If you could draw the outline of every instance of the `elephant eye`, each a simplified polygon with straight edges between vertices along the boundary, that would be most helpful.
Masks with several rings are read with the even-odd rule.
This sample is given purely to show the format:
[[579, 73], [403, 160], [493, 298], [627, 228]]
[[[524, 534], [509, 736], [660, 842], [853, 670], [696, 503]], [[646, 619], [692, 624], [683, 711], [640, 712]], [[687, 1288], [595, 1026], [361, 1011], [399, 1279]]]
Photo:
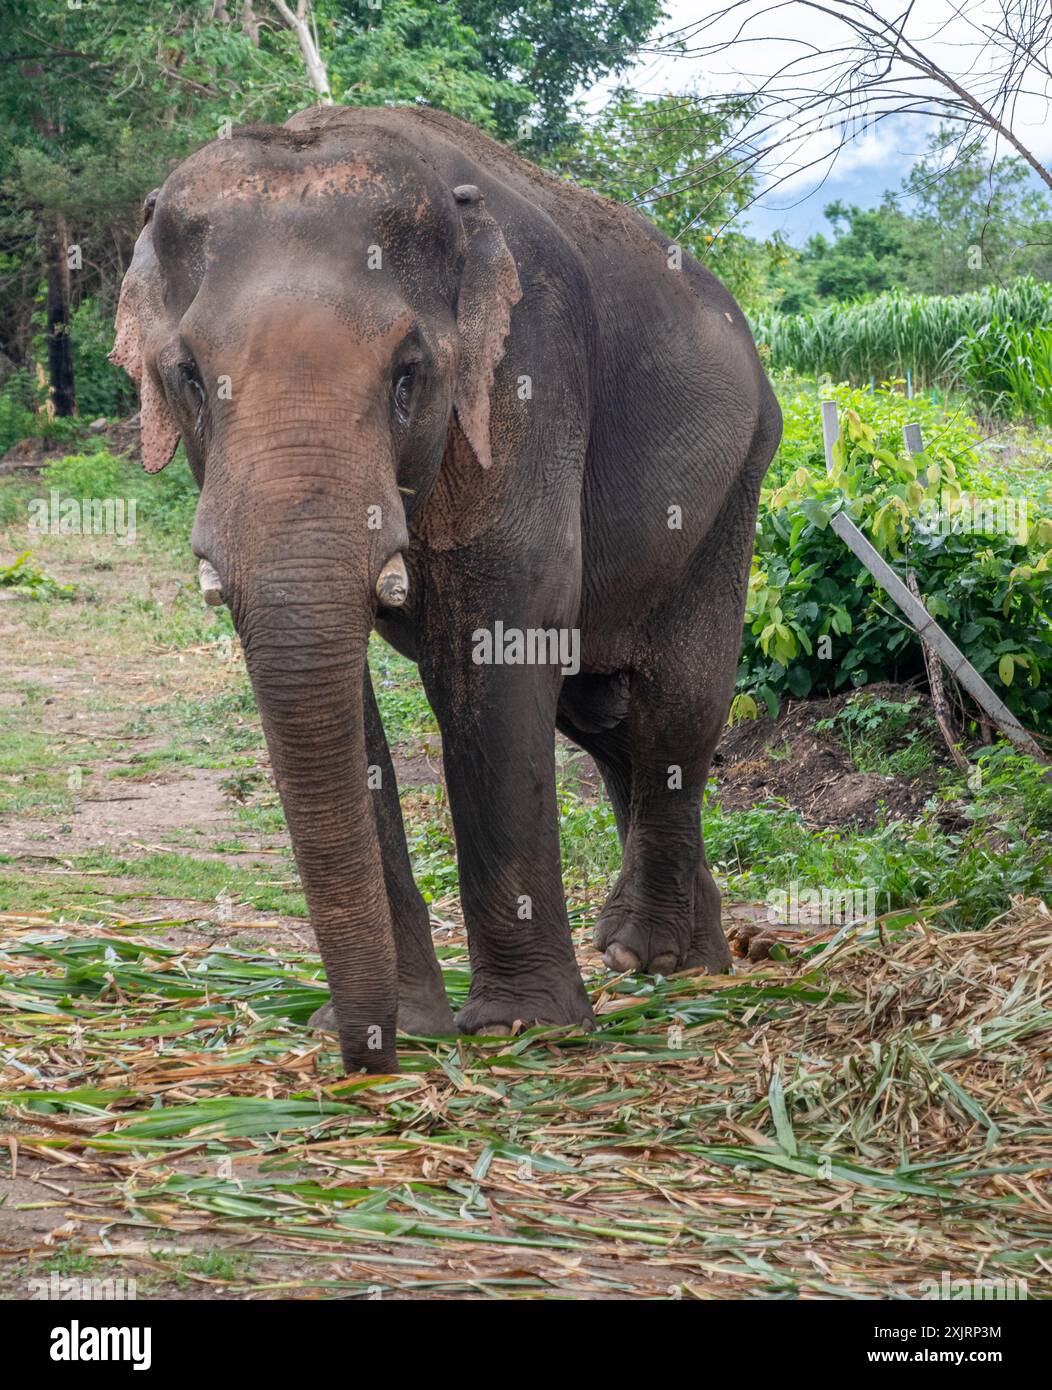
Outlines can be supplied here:
[[393, 395], [396, 412], [402, 422], [407, 423], [409, 418], [412, 389], [416, 374], [416, 364], [409, 364], [400, 371], [395, 379], [393, 387]]
[[196, 364], [191, 360], [183, 360], [178, 363], [180, 377], [196, 399], [196, 415], [195, 426], [200, 429], [207, 396], [197, 371]]
[[194, 392], [203, 399], [204, 395], [204, 389], [197, 373], [196, 364], [188, 360], [179, 361], [178, 366], [181, 376]]

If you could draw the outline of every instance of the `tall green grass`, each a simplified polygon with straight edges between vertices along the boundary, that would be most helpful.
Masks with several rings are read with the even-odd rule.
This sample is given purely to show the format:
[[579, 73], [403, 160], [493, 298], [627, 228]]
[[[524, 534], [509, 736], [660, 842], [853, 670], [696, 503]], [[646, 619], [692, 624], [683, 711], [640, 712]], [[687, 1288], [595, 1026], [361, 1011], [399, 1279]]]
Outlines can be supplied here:
[[1052, 285], [1023, 277], [1002, 288], [991, 288], [955, 296], [910, 295], [896, 290], [851, 305], [833, 304], [817, 311], [791, 315], [767, 312], [754, 325], [758, 342], [768, 348], [770, 365], [806, 375], [827, 376], [860, 384], [911, 375], [915, 386], [940, 385], [962, 388], [986, 408], [1008, 416], [1027, 416], [1046, 423], [1052, 414]]
[[1029, 327], [995, 318], [959, 341], [950, 354], [948, 365], [953, 369], [964, 389], [989, 413], [1010, 418], [1030, 419], [1042, 425], [1052, 425], [1052, 325]]

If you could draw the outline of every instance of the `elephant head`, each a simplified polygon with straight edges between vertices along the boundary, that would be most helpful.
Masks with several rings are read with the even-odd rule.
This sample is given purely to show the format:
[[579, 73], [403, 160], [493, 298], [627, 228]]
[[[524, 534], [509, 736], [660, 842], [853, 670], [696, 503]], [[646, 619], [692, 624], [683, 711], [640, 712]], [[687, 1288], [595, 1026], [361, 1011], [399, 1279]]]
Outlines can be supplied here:
[[395, 1071], [396, 955], [367, 775], [362, 696], [367, 644], [379, 601], [403, 602], [410, 523], [425, 506], [450, 450], [480, 470], [491, 469], [490, 400], [514, 305], [521, 293], [514, 259], [475, 186], [449, 186], [407, 140], [395, 138], [371, 112], [335, 125], [331, 111], [299, 128], [249, 127], [206, 146], [181, 164], [145, 206], [145, 223], [122, 288], [113, 361], [125, 367], [141, 388], [142, 464], [151, 472], [166, 466], [181, 435], [200, 491], [193, 533], [193, 551], [213, 568], [242, 643], [314, 928], [327, 972], [346, 1068]]

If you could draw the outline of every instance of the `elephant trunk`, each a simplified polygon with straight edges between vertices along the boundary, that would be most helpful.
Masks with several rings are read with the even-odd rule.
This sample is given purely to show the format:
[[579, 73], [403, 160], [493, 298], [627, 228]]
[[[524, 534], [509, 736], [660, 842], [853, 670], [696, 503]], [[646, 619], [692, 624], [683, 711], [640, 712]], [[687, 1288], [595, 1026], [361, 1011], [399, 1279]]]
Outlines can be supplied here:
[[266, 479], [245, 495], [245, 469], [238, 504], [212, 495], [206, 482], [195, 528], [195, 548], [215, 562], [216, 577], [241, 639], [312, 922], [327, 974], [345, 1067], [347, 1071], [396, 1072], [397, 960], [368, 774], [363, 698], [368, 640], [375, 616], [379, 578], [386, 559], [404, 543], [404, 517], [395, 497], [398, 521], [385, 537], [353, 523], [364, 512], [347, 504], [346, 475], [340, 490], [326, 486], [315, 455], [306, 463], [300, 458], [278, 477], [270, 457]]
[[321, 571], [307, 580], [272, 575], [240, 616], [250, 675], [314, 930], [324, 963], [338, 1026], [343, 1061], [348, 1071], [396, 1072], [397, 961], [367, 771], [363, 701], [363, 686], [370, 621], [358, 617], [345, 587]]

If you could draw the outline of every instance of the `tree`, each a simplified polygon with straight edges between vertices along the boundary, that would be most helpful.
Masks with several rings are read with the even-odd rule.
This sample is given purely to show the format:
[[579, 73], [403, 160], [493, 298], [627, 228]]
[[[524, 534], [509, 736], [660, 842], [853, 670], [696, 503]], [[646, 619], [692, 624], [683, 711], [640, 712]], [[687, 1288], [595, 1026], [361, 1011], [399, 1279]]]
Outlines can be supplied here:
[[498, 121], [499, 111], [524, 120], [533, 100], [530, 91], [488, 68], [482, 50], [482, 41], [453, 4], [438, 4], [433, 0], [387, 0], [378, 11], [353, 4], [342, 5], [331, 23], [329, 66], [337, 101], [350, 105], [426, 104], [443, 109], [496, 135], [507, 134]]
[[1044, 279], [1052, 278], [1052, 198], [1034, 186], [1027, 163], [1018, 157], [989, 162], [978, 142], [962, 152], [954, 131], [945, 127], [932, 139], [927, 155], [915, 164], [902, 184], [901, 202], [910, 208], [909, 236], [904, 246], [904, 277], [910, 288], [931, 293], [949, 293], [1027, 274]]
[[[662, 0], [592, 0], [582, 5], [559, 0], [456, 0], [461, 17], [479, 37], [484, 68], [499, 80], [515, 83], [531, 95], [533, 126], [528, 136], [533, 149], [546, 152], [568, 142], [583, 120], [574, 100], [575, 92], [627, 70], [663, 15]], [[516, 102], [495, 110], [497, 132], [505, 139], [524, 138]]]
[[[311, 10], [311, 0], [296, 0], [296, 11], [292, 10], [285, 0], [270, 0], [284, 22], [295, 34], [310, 82], [321, 103], [331, 105], [332, 98], [327, 69], [321, 53], [316, 22]], [[253, 13], [251, 22], [256, 28], [258, 37], [258, 22]]]
[[759, 306], [763, 285], [775, 248], [758, 244], [730, 225], [753, 191], [750, 177], [741, 177], [721, 152], [746, 113], [740, 101], [707, 105], [691, 94], [643, 100], [627, 89], [619, 89], [605, 108], [577, 132], [574, 144], [562, 150], [552, 161], [556, 168], [579, 184], [636, 207], [717, 274], [747, 309]]
[[819, 233], [809, 238], [802, 252], [789, 258], [774, 276], [778, 308], [793, 313], [815, 307], [822, 299], [850, 300], [903, 285], [905, 270], [905, 247], [909, 234], [908, 223], [897, 206], [889, 201], [870, 211], [835, 200], [822, 210], [834, 233], [831, 238]]
[[[78, 305], [96, 295], [112, 320], [117, 290], [139, 227], [141, 199], [190, 150], [228, 125], [254, 119], [283, 119], [292, 106], [304, 104], [310, 90], [289, 37], [276, 26], [253, 38], [250, 5], [235, 24], [226, 6], [211, 0], [185, 0], [141, 6], [106, 0], [67, 8], [44, 0], [23, 0], [16, 14], [5, 9], [0, 24], [0, 234], [0, 327], [6, 352], [19, 364], [30, 360], [39, 326], [38, 304], [43, 284], [51, 402], [59, 414], [73, 410], [73, 346], [69, 329]], [[114, 391], [126, 390], [113, 368]]]
[[573, 96], [579, 89], [625, 69], [662, 15], [661, 0], [595, 0], [583, 7], [552, 0], [388, 0], [374, 9], [365, 0], [328, 0], [333, 22], [330, 66], [339, 99], [352, 104], [370, 104], [376, 101], [423, 102], [442, 107], [540, 155], [568, 142], [582, 121]]

